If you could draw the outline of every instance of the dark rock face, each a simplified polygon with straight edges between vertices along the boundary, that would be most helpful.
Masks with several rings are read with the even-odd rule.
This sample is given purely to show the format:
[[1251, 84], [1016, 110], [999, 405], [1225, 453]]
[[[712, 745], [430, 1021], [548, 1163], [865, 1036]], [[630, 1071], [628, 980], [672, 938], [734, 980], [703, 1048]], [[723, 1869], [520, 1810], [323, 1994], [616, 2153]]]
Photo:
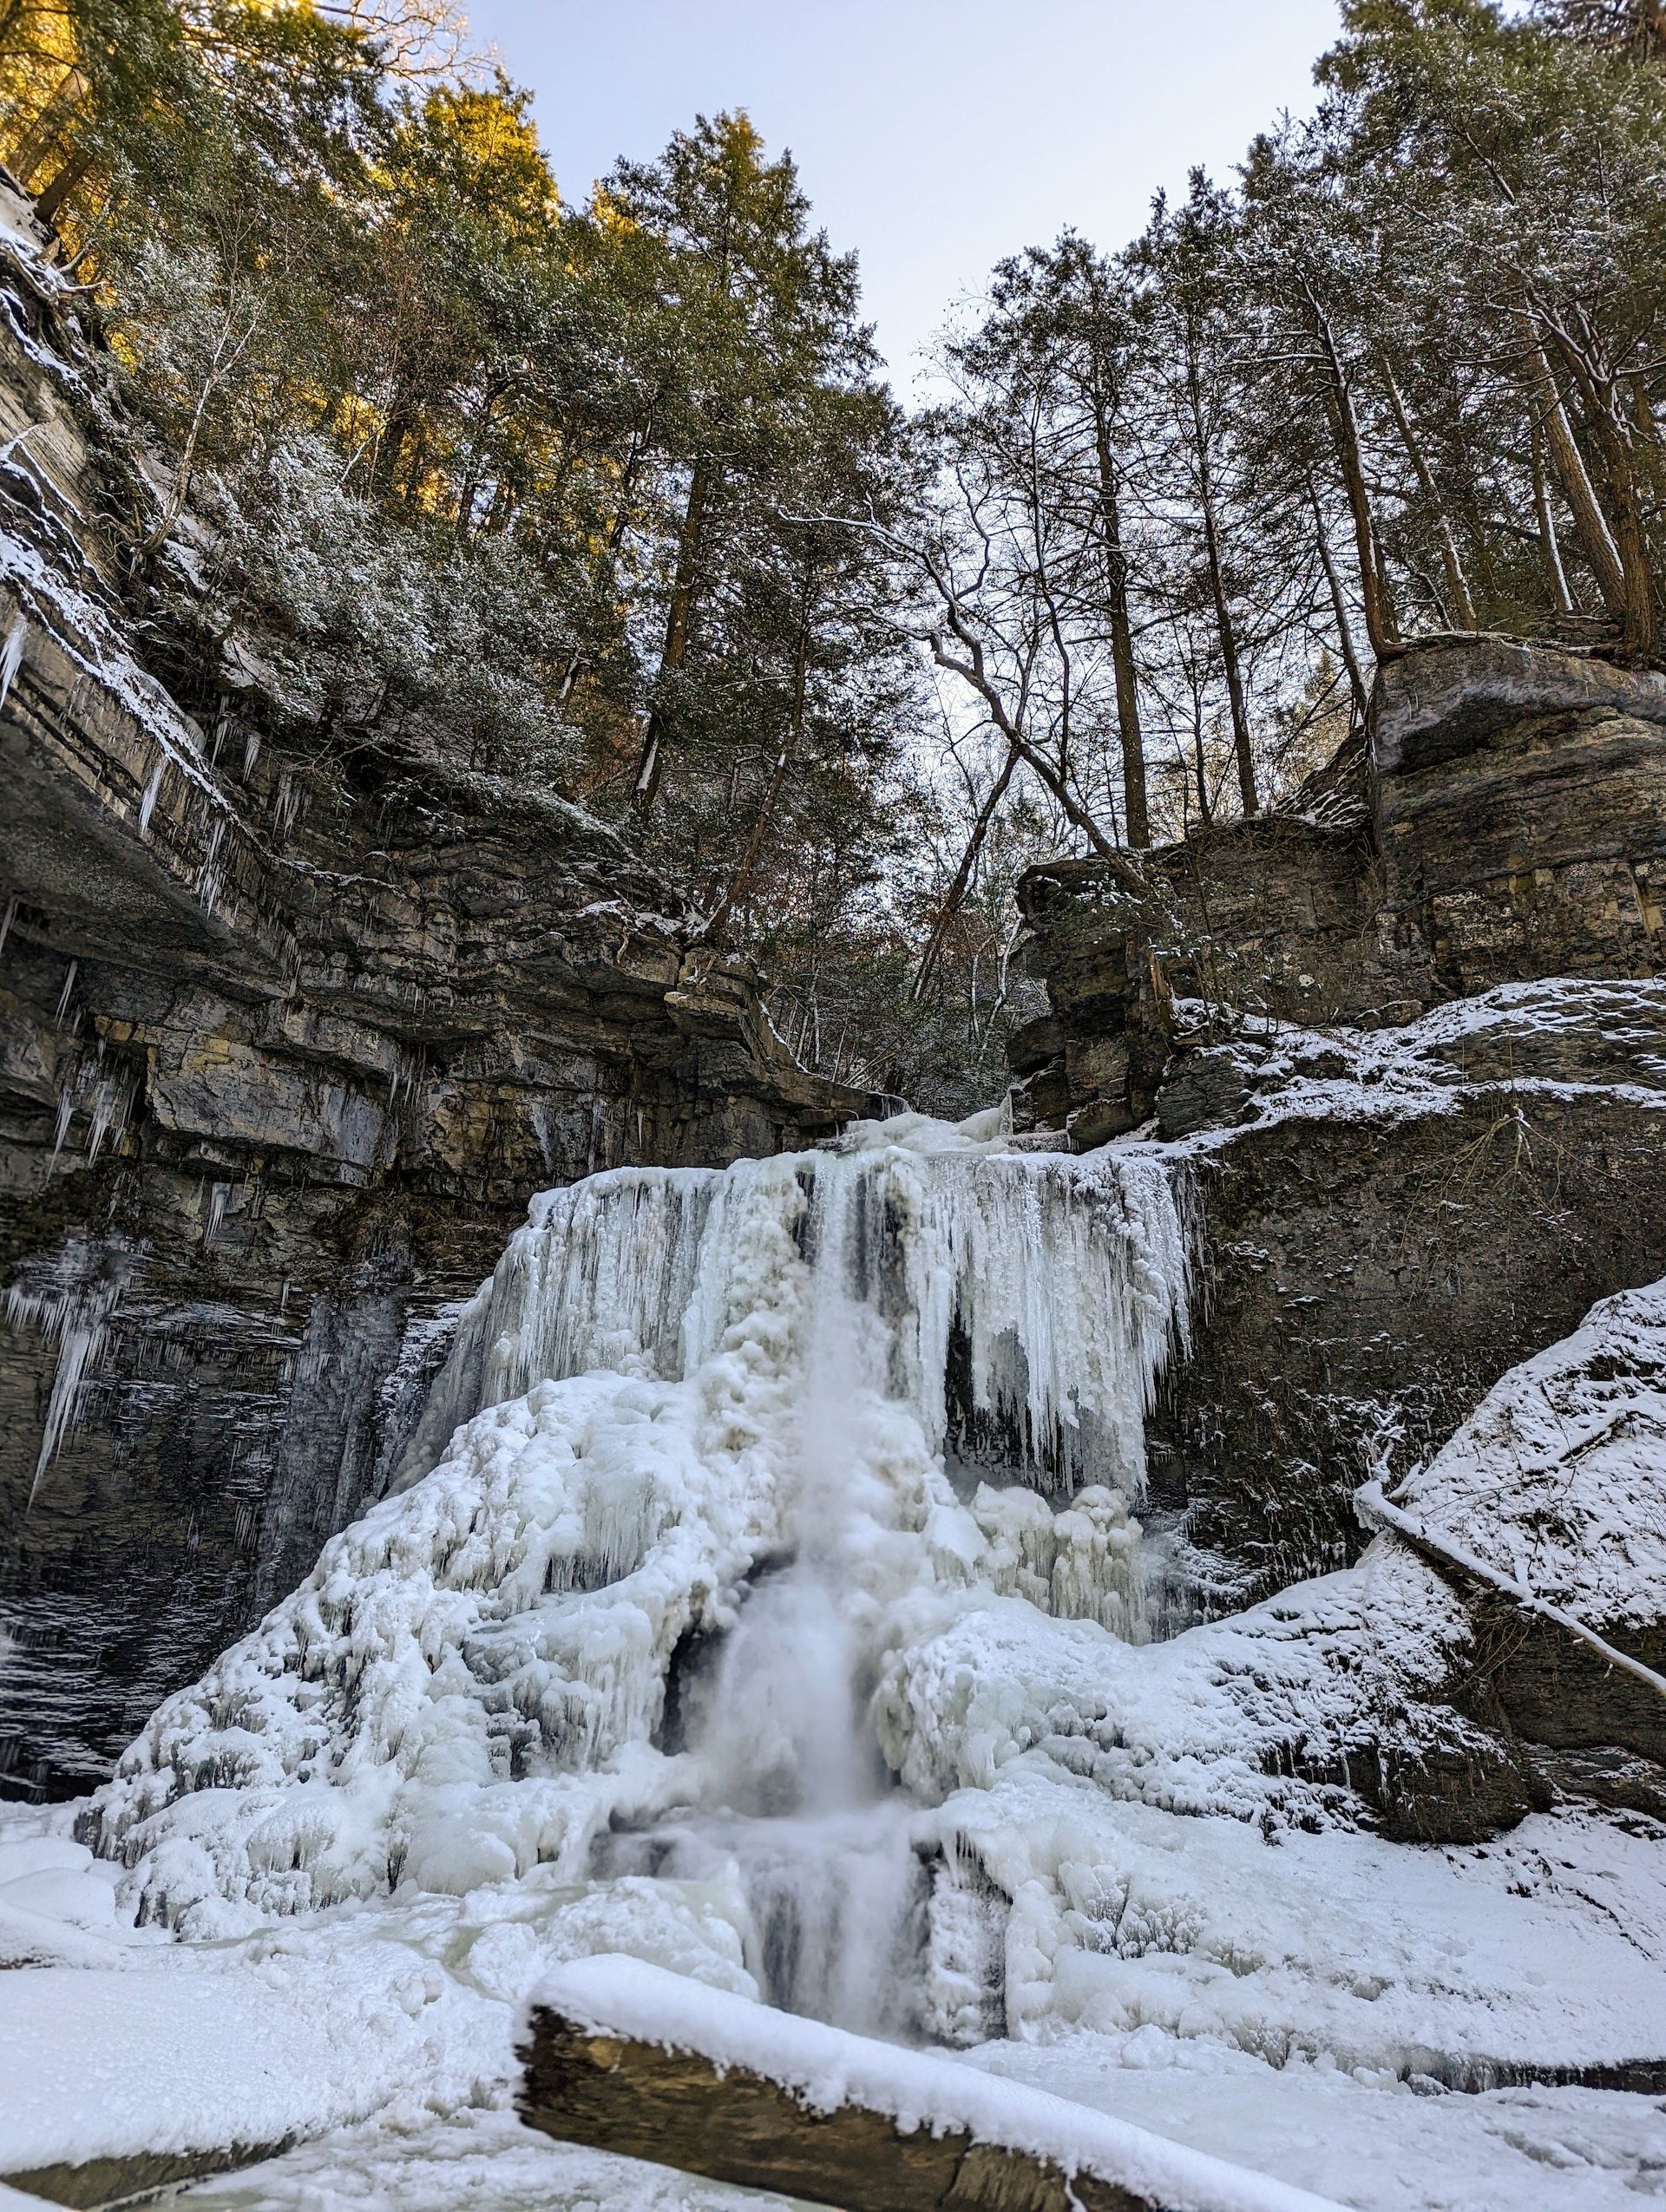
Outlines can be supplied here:
[[[1656, 1278], [1666, 1266], [1666, 988], [1617, 985], [1505, 996], [1489, 1031], [1430, 1049], [1424, 1027], [1383, 1041], [1380, 1057], [1341, 1075], [1271, 1074], [1230, 1129], [1190, 1140], [1185, 1155], [1198, 1226], [1199, 1321], [1190, 1360], [1171, 1367], [1152, 1431], [1154, 1476], [1164, 1505], [1186, 1511], [1196, 1541], [1230, 1556], [1255, 1594], [1344, 1563], [1360, 1547], [1350, 1495], [1373, 1472], [1395, 1476], [1440, 1444], [1504, 1370], [1568, 1332], [1598, 1296]], [[1549, 1027], [1555, 1003], [1571, 996], [1592, 1002], [1556, 1031]], [[1253, 1077], [1256, 1053], [1238, 1047], [1239, 1083]], [[1471, 1041], [1479, 1063], [1471, 1074], [1459, 1064]]]
[[101, 1774], [146, 1713], [290, 1587], [385, 1477], [444, 1349], [448, 1311], [489, 1273], [533, 1191], [624, 1162], [705, 1165], [817, 1140], [868, 1103], [805, 1077], [768, 1027], [755, 975], [697, 946], [661, 889], [580, 811], [481, 778], [344, 780], [289, 757], [226, 697], [210, 737], [134, 664], [100, 570], [96, 469], [53, 368], [50, 313], [20, 290], [0, 378], [0, 428], [34, 431], [0, 463], [4, 819], [0, 894], [0, 1559], [10, 1648], [0, 1674], [0, 1789], [79, 1789]]
[[1375, 828], [1385, 880], [1378, 933], [1427, 953], [1440, 998], [1469, 995], [1499, 982], [1546, 975], [1643, 976], [1666, 966], [1666, 678], [1499, 640], [1408, 654], [1386, 669], [1374, 713]]
[[[1429, 1459], [1505, 1371], [1571, 1332], [1594, 1301], [1666, 1272], [1666, 679], [1499, 639], [1413, 650], [1382, 671], [1368, 737], [1297, 796], [1297, 812], [1207, 832], [1136, 860], [1061, 863], [1032, 872], [1020, 895], [1052, 1004], [1055, 1050], [1040, 1024], [1016, 1070], [1014, 1118], [1085, 1147], [1150, 1122], [1189, 1189], [1196, 1234], [1197, 1306], [1190, 1358], [1171, 1367], [1151, 1432], [1155, 1503], [1177, 1515], [1233, 1604], [1348, 1563], [1362, 1545], [1352, 1493], [1371, 1476], [1392, 1484]], [[1373, 1801], [1384, 1833], [1414, 1840], [1475, 1841], [1564, 1791], [1650, 1815], [1663, 1802], [1666, 1703], [1564, 1633], [1480, 1589], [1463, 1661], [1438, 1702], [1402, 1717], [1370, 1756], [1324, 1776]], [[1604, 1630], [1656, 1669], [1666, 1656], [1666, 1592], [1648, 1618]]]

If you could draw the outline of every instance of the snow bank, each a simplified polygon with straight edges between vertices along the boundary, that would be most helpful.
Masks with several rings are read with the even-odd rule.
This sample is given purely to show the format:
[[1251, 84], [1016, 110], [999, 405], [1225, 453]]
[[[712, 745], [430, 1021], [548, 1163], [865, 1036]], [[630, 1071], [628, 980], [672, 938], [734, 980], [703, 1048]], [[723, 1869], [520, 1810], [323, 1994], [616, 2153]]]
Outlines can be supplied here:
[[675, 1976], [750, 1997], [755, 1986], [742, 1961], [743, 1901], [718, 1886], [642, 1880], [561, 1885], [548, 1868], [515, 1884], [297, 1918], [239, 1941], [184, 1945], [129, 1928], [79, 1934], [74, 1950], [33, 1969], [0, 1973], [0, 2173], [99, 2157], [279, 2144], [379, 2116], [387, 2127], [426, 2127], [436, 2115], [497, 2098], [511, 2073], [513, 2020], [529, 1988], [561, 1964], [624, 1946]]
[[1007, 2032], [1044, 2040], [1068, 2026], [1125, 2036], [1144, 2029], [1234, 2048], [1277, 2066], [1303, 2058], [1474, 2088], [1541, 2069], [1657, 2060], [1659, 1997], [1666, 1957], [1666, 1869], [1656, 1841], [1572, 1812], [1530, 1818], [1506, 1838], [1466, 1849], [1409, 1848], [1345, 1829], [1270, 1836], [1248, 1823], [1109, 1801], [1033, 1753], [1010, 1763], [990, 1790], [957, 1793], [935, 1816], [944, 1846], [1010, 1901], [1003, 1937]]
[[211, 2212], [271, 2212], [293, 2206], [296, 2212], [456, 2212], [461, 2204], [476, 2212], [800, 2212], [775, 2194], [743, 2190], [570, 2144], [562, 2144], [528, 2129], [508, 2110], [471, 2110], [422, 2120], [384, 2121], [341, 2130], [246, 2171], [195, 2186], [188, 2202]]
[[1439, 1577], [1398, 1546], [1383, 1541], [1371, 1547], [1357, 1567], [1294, 1587], [1247, 1612], [1149, 1646], [1133, 1646], [1087, 1619], [1048, 1620], [1033, 1604], [993, 1598], [986, 1584], [948, 1604], [922, 1599], [898, 1613], [875, 1705], [885, 1755], [907, 1786], [928, 1796], [989, 1787], [1011, 1760], [1033, 1751], [1108, 1795], [1181, 1813], [1223, 1814], [1276, 1827], [1354, 1821], [1361, 1808], [1346, 1784], [1307, 1781], [1295, 1767], [1345, 1769], [1350, 1757], [1371, 1758], [1385, 1720], [1439, 1687], [1469, 1628], [1462, 1605]]
[[1657, 2193], [1666, 2165], [1666, 2114], [1658, 2099], [1606, 2091], [1525, 2087], [1464, 2095], [1441, 2094], [1436, 2083], [1295, 2059], [1280, 2068], [1223, 2044], [1171, 2037], [1153, 2025], [1121, 2037], [1074, 2032], [1037, 2044], [1001, 2043], [967, 2055], [970, 2062], [1256, 2168], [1368, 2212], [1512, 2212], [1553, 2202], [1558, 2212], [1630, 2212]]

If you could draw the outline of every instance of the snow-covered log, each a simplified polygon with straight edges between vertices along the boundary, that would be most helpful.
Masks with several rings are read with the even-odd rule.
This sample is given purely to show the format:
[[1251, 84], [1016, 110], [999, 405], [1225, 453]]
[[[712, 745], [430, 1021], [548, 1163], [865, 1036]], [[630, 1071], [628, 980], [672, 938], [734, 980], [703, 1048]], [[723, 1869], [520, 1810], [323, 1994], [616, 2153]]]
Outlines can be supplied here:
[[957, 2061], [857, 2036], [705, 1987], [630, 1958], [601, 1956], [565, 1968], [533, 1999], [523, 2029], [520, 2111], [526, 2123], [555, 2137], [853, 2212], [1336, 2212], [1326, 2201], [1036, 2090], [984, 2074]]

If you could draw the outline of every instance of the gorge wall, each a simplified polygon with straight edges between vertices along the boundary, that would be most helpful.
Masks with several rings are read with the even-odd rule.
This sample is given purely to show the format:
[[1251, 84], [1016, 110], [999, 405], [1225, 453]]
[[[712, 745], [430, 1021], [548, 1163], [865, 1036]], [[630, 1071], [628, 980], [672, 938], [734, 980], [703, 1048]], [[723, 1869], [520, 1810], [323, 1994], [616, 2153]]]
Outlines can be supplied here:
[[8, 199], [0, 277], [0, 752], [6, 795], [0, 887], [0, 1570], [8, 1625], [0, 1674], [0, 1791], [74, 1790], [102, 1773], [154, 1705], [291, 1587], [385, 1477], [445, 1348], [448, 1312], [488, 1274], [534, 1191], [616, 1163], [716, 1164], [814, 1140], [869, 1103], [806, 1077], [771, 1030], [754, 973], [701, 947], [673, 896], [580, 808], [488, 776], [385, 763], [351, 774], [298, 753], [210, 670], [188, 714], [136, 662], [101, 519], [115, 496], [99, 449], [100, 363], [23, 206]]
[[[712, 1165], [810, 1143], [876, 1103], [806, 1077], [770, 1030], [756, 974], [700, 946], [697, 924], [602, 826], [569, 802], [427, 758], [331, 759], [269, 723], [233, 648], [170, 694], [140, 665], [104, 517], [121, 494], [103, 447], [108, 401], [92, 338], [19, 203], [0, 203], [0, 735], [8, 807], [0, 856], [0, 1790], [74, 1791], [101, 1777], [154, 1706], [305, 1576], [325, 1540], [386, 1486], [451, 1340], [454, 1312], [494, 1265], [533, 1192], [620, 1164]], [[1084, 1149], [1149, 1128], [1190, 1207], [1196, 1279], [1190, 1354], [1170, 1365], [1148, 1436], [1151, 1497], [1205, 1602], [1225, 1611], [1356, 1556], [1355, 1487], [1425, 1461], [1506, 1370], [1571, 1331], [1595, 1300], [1666, 1273], [1666, 678], [1499, 638], [1418, 647], [1384, 666], [1367, 732], [1280, 813], [1202, 832], [1150, 854], [1035, 869], [1020, 892], [1051, 1014], [1014, 1038], [1013, 1125], [1030, 1144]], [[1627, 1648], [1655, 1650], [1636, 1622], [1607, 1625]]]
[[1187, 1168], [1195, 1212], [1202, 1294], [1191, 1358], [1171, 1370], [1153, 1442], [1158, 1488], [1240, 1598], [1337, 1566], [1359, 1548], [1351, 1490], [1373, 1473], [1392, 1480], [1433, 1450], [1506, 1368], [1571, 1331], [1593, 1300], [1666, 1271], [1666, 678], [1542, 647], [1476, 638], [1414, 648], [1383, 667], [1366, 732], [1281, 814], [1200, 831], [1181, 844], [1113, 862], [1065, 862], [1031, 872], [1020, 893], [1053, 1012], [1014, 1040], [1016, 1119], [1082, 1147], [1146, 1123]]

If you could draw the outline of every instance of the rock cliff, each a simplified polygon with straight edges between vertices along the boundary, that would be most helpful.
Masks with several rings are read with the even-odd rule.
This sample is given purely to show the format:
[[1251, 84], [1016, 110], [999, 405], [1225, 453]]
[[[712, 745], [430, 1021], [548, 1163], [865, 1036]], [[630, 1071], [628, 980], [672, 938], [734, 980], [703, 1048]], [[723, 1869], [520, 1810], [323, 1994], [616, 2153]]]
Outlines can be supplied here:
[[[1482, 1399], [1515, 1365], [1572, 1332], [1593, 1301], [1655, 1281], [1666, 1263], [1666, 677], [1497, 638], [1413, 649], [1381, 670], [1368, 729], [1281, 814], [1204, 830], [1152, 854], [1033, 870], [1020, 892], [1052, 1012], [1014, 1041], [1014, 1120], [1081, 1147], [1141, 1126], [1159, 1144], [1190, 1194], [1200, 1297], [1190, 1358], [1172, 1366], [1151, 1432], [1156, 1500], [1176, 1516], [1223, 1610], [1347, 1564], [1362, 1545], [1355, 1487], [1412, 1479]], [[1509, 1823], [1555, 1782], [1658, 1812], [1663, 1785], [1657, 1696], [1641, 1690], [1617, 1724], [1603, 1663], [1435, 1561], [1460, 1589], [1468, 1627], [1448, 1688], [1448, 1720], [1407, 1746], [1360, 1744], [1349, 1774], [1377, 1772], [1394, 1832], [1460, 1839]], [[1527, 1476], [1492, 1434], [1491, 1490], [1466, 1508], [1476, 1527], [1506, 1523]], [[1610, 1627], [1622, 1647], [1659, 1665], [1666, 1620], [1658, 1590]], [[1652, 1373], [1627, 1371], [1621, 1425], [1653, 1420]], [[1614, 1379], [1595, 1352], [1591, 1388]]]
[[0, 735], [7, 808], [0, 866], [0, 1568], [10, 1637], [0, 1672], [0, 1790], [83, 1788], [154, 1705], [292, 1584], [384, 1477], [445, 1345], [449, 1311], [488, 1274], [533, 1190], [620, 1162], [716, 1163], [815, 1139], [867, 1103], [806, 1077], [770, 1029], [756, 974], [699, 946], [692, 920], [599, 823], [561, 800], [427, 762], [389, 760], [352, 772], [287, 743], [220, 674], [182, 700], [141, 666], [102, 520], [120, 494], [99, 442], [108, 404], [95, 350], [23, 207], [0, 207]]
[[[1382, 670], [1367, 733], [1282, 815], [1212, 829], [1146, 855], [1034, 870], [1020, 891], [1052, 1014], [1015, 1041], [1014, 1118], [1081, 1146], [1144, 1125], [1187, 1181], [1196, 1238], [1200, 1312], [1190, 1359], [1173, 1367], [1153, 1428], [1155, 1482], [1230, 1606], [1345, 1564], [1363, 1541], [1352, 1494], [1368, 1477], [1393, 1485], [1425, 1462], [1506, 1370], [1570, 1332], [1596, 1299], [1655, 1280], [1666, 1266], [1666, 678], [1502, 640], [1474, 638], [1413, 650]], [[1444, 1790], [1453, 1802], [1406, 1814], [1408, 1832], [1481, 1832], [1501, 1812], [1467, 1763], [1462, 1783], [1429, 1774], [1407, 1800]], [[1540, 1666], [1564, 1677], [1559, 1741], [1586, 1746], [1578, 1655]], [[1547, 1705], [1531, 1686], [1501, 1693], [1484, 1659], [1472, 1703], [1509, 1732], [1506, 1709]], [[1483, 1602], [1475, 1648], [1508, 1652], [1520, 1639]], [[1626, 1630], [1636, 1649], [1659, 1650], [1658, 1619]]]

